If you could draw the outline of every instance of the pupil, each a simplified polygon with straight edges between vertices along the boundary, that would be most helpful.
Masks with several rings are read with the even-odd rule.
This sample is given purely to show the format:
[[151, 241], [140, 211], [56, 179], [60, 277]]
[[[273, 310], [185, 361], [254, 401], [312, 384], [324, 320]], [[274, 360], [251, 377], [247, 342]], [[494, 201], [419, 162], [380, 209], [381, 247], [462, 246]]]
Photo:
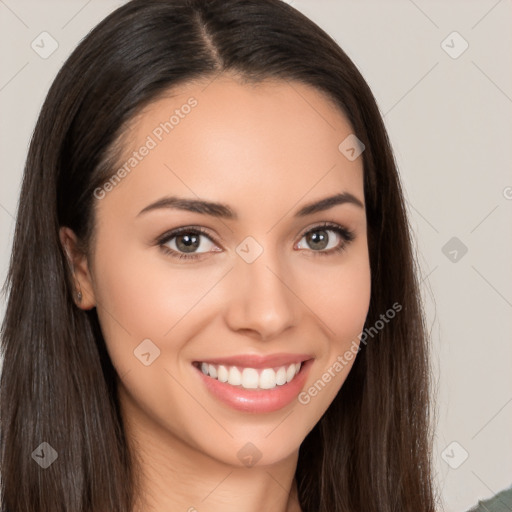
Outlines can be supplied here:
[[328, 242], [328, 237], [325, 230], [320, 230], [310, 234], [308, 237], [308, 243], [312, 248], [323, 249], [327, 246]]
[[176, 240], [176, 244], [179, 250], [185, 252], [193, 252], [193, 249], [197, 249], [199, 245], [199, 237], [193, 233], [192, 235], [188, 234], [189, 235], [182, 235], [178, 236]]

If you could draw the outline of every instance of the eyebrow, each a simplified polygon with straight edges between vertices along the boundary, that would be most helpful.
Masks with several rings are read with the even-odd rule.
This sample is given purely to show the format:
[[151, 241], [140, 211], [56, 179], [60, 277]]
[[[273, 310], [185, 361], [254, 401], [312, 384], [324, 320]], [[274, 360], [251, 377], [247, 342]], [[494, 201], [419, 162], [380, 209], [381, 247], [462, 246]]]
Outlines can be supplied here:
[[[237, 220], [238, 216], [227, 204], [220, 203], [203, 200], [190, 199], [173, 196], [166, 196], [150, 204], [141, 210], [137, 216], [154, 210], [166, 208], [183, 210], [230, 220]], [[307, 204], [295, 213], [295, 217], [302, 217], [327, 210], [337, 205], [346, 204], [352, 204], [364, 209], [365, 207], [362, 201], [350, 193], [344, 192]]]

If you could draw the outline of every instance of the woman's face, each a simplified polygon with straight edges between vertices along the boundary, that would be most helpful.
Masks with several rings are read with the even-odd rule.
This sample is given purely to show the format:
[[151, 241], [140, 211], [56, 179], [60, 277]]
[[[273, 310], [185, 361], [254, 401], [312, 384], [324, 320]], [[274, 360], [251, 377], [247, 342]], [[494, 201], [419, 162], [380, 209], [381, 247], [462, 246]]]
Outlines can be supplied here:
[[[95, 303], [109, 354], [120, 378], [120, 398], [124, 415], [131, 426], [157, 437], [160, 444], [235, 465], [269, 464], [295, 456], [301, 442], [321, 417], [339, 391], [353, 363], [370, 301], [370, 274], [364, 201], [362, 157], [348, 159], [338, 146], [353, 132], [345, 117], [319, 92], [303, 84], [277, 81], [244, 86], [225, 75], [210, 82], [190, 84], [151, 104], [134, 122], [125, 153], [110, 183], [96, 191], [96, 241], [88, 266], [90, 281], [80, 283], [91, 306]], [[322, 204], [324, 199], [341, 194], [352, 200]]]

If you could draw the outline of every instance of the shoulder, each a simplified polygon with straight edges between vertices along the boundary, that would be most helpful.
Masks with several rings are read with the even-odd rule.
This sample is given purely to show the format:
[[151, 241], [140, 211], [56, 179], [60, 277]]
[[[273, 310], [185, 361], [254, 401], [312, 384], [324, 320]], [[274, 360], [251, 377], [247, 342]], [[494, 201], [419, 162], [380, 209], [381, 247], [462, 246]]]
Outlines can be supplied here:
[[476, 506], [467, 512], [510, 512], [512, 509], [512, 487], [511, 487], [502, 491], [488, 500], [483, 501], [479, 501], [477, 506]]

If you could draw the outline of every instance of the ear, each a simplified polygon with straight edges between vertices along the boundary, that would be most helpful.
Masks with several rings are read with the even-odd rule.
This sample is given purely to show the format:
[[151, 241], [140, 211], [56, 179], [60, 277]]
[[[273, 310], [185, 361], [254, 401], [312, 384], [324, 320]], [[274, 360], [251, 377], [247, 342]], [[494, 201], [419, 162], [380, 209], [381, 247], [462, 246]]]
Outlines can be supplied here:
[[[61, 227], [59, 230], [59, 237], [63, 248], [67, 256], [68, 261], [73, 273], [75, 290], [73, 294], [76, 306], [84, 310], [89, 310], [96, 306], [96, 301], [94, 291], [93, 283], [86, 255], [79, 249], [77, 238], [73, 230], [67, 227]], [[79, 291], [81, 295], [81, 299], [79, 301]]]

